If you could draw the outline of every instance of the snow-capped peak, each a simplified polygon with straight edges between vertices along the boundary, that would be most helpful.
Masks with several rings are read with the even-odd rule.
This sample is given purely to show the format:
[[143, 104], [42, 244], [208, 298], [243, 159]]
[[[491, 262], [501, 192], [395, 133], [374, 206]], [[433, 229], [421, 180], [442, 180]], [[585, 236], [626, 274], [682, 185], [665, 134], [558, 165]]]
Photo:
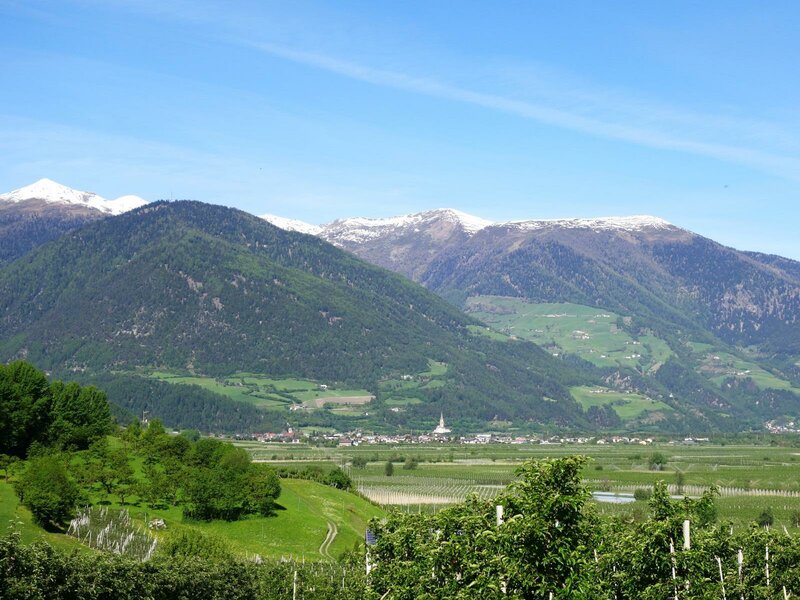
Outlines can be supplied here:
[[310, 224], [303, 221], [282, 217], [270, 214], [265, 214], [258, 217], [265, 220], [275, 226], [288, 231], [293, 231], [313, 235], [318, 235], [322, 232], [323, 228], [317, 225]]
[[30, 185], [0, 195], [0, 201], [18, 203], [33, 200], [42, 200], [50, 204], [61, 204], [82, 205], [110, 215], [118, 215], [148, 203], [143, 198], [130, 195], [122, 196], [114, 200], [108, 200], [92, 192], [86, 192], [73, 189], [46, 178], [43, 178]]
[[611, 231], [639, 231], [645, 229], [666, 229], [676, 227], [667, 221], [658, 217], [643, 215], [620, 217], [584, 218], [540, 219], [532, 220], [512, 221], [502, 224], [503, 225], [529, 231], [549, 228], [602, 230]]
[[471, 235], [492, 224], [492, 222], [454, 209], [438, 209], [424, 212], [385, 218], [370, 218], [358, 217], [337, 220], [323, 227], [323, 236], [329, 240], [360, 242], [378, 238], [389, 232], [401, 230], [414, 230], [426, 225], [437, 222], [448, 222], [459, 227], [464, 232]]

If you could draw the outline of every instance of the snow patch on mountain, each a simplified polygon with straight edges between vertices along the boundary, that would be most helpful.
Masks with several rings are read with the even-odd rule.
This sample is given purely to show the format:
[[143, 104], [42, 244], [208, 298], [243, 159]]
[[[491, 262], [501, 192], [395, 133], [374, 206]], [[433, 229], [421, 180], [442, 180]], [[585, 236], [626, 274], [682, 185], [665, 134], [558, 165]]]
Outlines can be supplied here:
[[654, 216], [638, 215], [639, 216], [619, 217], [588, 218], [554, 219], [540, 219], [534, 220], [512, 221], [498, 225], [515, 228], [525, 231], [530, 231], [544, 229], [586, 229], [612, 231], [639, 231], [645, 229], [668, 229], [676, 227], [665, 220]]
[[18, 203], [33, 200], [40, 200], [50, 204], [68, 204], [85, 206], [109, 215], [117, 215], [147, 204], [147, 201], [137, 196], [125, 195], [113, 200], [108, 200], [97, 194], [73, 189], [46, 178], [43, 178], [30, 185], [0, 195], [0, 202], [7, 202]]
[[318, 235], [322, 233], [323, 227], [316, 225], [310, 224], [300, 220], [291, 219], [270, 214], [264, 214], [259, 217], [275, 226], [288, 231], [293, 231], [313, 235]]

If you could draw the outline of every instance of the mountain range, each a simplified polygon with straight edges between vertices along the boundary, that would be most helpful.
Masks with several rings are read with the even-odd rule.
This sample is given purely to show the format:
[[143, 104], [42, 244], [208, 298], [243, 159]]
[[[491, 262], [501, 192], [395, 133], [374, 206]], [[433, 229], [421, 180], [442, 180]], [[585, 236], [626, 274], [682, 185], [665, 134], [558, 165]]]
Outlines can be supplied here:
[[[693, 401], [708, 418], [738, 411], [754, 412], [766, 418], [794, 418], [800, 386], [800, 263], [783, 257], [738, 251], [653, 216], [512, 221], [497, 224], [449, 208], [383, 219], [349, 218], [321, 226], [314, 234], [370, 262], [403, 274], [505, 333], [537, 342], [556, 354], [570, 352], [602, 369], [608, 385], [619, 390], [623, 379], [628, 391], [654, 395], [650, 386], [657, 382], [669, 388], [671, 396]], [[611, 340], [589, 312], [612, 313]], [[308, 227], [294, 223], [278, 223], [285, 227]], [[535, 314], [541, 306], [551, 313]], [[624, 373], [634, 373], [635, 385]]]
[[[375, 428], [421, 426], [440, 411], [458, 415], [459, 426], [631, 430], [711, 431], [782, 425], [797, 419], [800, 401], [800, 263], [782, 257], [735, 250], [652, 216], [492, 222], [447, 208], [385, 219], [349, 218], [318, 226], [271, 215], [257, 218], [238, 211], [193, 202], [155, 203], [113, 217], [115, 204], [67, 189], [36, 200], [42, 222], [52, 221], [50, 241], [0, 270], [0, 358], [28, 357], [48, 369], [142, 378], [157, 369], [222, 378], [240, 372], [332, 382], [366, 390], [375, 397], [363, 423]], [[331, 413], [293, 414], [294, 421], [331, 424]], [[1, 196], [10, 207], [34, 201], [17, 192]], [[68, 209], [81, 209], [90, 223], [64, 221]], [[27, 240], [32, 249], [45, 240]]]
[[[474, 426], [492, 420], [528, 422], [534, 425], [586, 425], [584, 411], [571, 396], [568, 387], [589, 382], [588, 376], [529, 342], [498, 341], [485, 334], [479, 323], [424, 288], [386, 270], [371, 265], [315, 237], [285, 231], [238, 210], [194, 202], [156, 202], [115, 217], [91, 223], [33, 251], [0, 270], [0, 359], [25, 358], [56, 373], [147, 375], [157, 370], [222, 378], [238, 372], [324, 382], [326, 386], [364, 389], [376, 397], [368, 410], [381, 422], [426, 422], [443, 410]], [[391, 412], [383, 400], [407, 398], [408, 408]], [[435, 385], [426, 374], [434, 363], [439, 371]], [[320, 415], [299, 414], [295, 417], [320, 422]]]
[[469, 296], [493, 295], [523, 298], [533, 302], [571, 302], [601, 307], [650, 320], [666, 327], [700, 328], [736, 346], [754, 346], [769, 353], [800, 355], [800, 263], [784, 258], [734, 250], [655, 217], [643, 216], [590, 219], [535, 220], [493, 223], [447, 209], [388, 219], [343, 219], [321, 227], [316, 235], [360, 257], [411, 278], [463, 307]]

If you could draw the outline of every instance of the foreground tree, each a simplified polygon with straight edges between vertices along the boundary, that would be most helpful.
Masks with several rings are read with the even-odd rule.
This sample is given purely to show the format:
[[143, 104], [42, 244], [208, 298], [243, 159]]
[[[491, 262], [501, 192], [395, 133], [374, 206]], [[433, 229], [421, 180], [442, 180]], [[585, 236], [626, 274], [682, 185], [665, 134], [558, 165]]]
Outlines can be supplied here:
[[[393, 598], [550, 598], [575, 599], [600, 597], [592, 549], [596, 544], [597, 520], [587, 503], [590, 494], [580, 480], [580, 471], [587, 460], [581, 456], [563, 459], [528, 462], [517, 471], [521, 478], [493, 501], [481, 501], [476, 497], [431, 516], [393, 514], [386, 522], [370, 524], [379, 541], [370, 550], [370, 558], [376, 565], [371, 577], [378, 596], [390, 591]], [[496, 505], [503, 506], [503, 522], [498, 524], [496, 517]]]
[[31, 512], [35, 521], [41, 526], [48, 530], [59, 529], [73, 516], [79, 493], [78, 487], [70, 477], [63, 463], [57, 457], [48, 455], [30, 459], [27, 463], [26, 468], [16, 483], [15, 487], [20, 500]]
[[51, 402], [50, 387], [44, 374], [25, 361], [18, 361], [5, 365], [0, 365], [0, 452], [19, 457], [24, 457], [31, 443], [36, 440], [43, 440], [50, 421], [49, 417]]
[[124, 447], [110, 448], [108, 442], [104, 437], [91, 444], [84, 469], [87, 482], [91, 485], [98, 483], [106, 495], [117, 494], [120, 498], [123, 505], [130, 489], [136, 483], [133, 470], [130, 464], [130, 458], [127, 451]]
[[112, 424], [109, 407], [105, 393], [91, 386], [83, 387], [73, 382], [65, 384], [57, 380], [52, 386], [53, 399], [51, 413], [50, 442], [57, 447], [65, 449], [86, 449], [95, 441], [110, 433]]

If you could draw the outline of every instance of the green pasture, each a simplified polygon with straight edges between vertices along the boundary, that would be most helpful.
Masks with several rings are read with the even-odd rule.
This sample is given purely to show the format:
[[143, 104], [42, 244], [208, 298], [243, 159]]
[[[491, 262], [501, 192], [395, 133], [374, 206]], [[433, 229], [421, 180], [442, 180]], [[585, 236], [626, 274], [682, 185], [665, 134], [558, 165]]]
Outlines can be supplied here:
[[321, 390], [317, 389], [303, 392], [292, 393], [294, 397], [308, 405], [313, 405], [313, 401], [324, 398], [330, 398], [332, 399], [345, 397], [362, 398], [368, 398], [372, 395], [364, 389], [333, 389]]
[[[120, 506], [115, 497], [91, 499], [93, 504], [105, 504], [112, 508], [126, 508], [134, 520], [144, 527], [147, 521], [156, 518], [163, 518], [168, 528], [154, 535], [164, 538], [187, 529], [195, 529], [218, 537], [226, 542], [231, 551], [241, 556], [251, 557], [256, 554], [273, 558], [289, 557], [321, 560], [336, 556], [351, 548], [358, 541], [363, 541], [364, 531], [370, 518], [383, 515], [383, 510], [356, 495], [311, 481], [287, 479], [281, 481], [282, 490], [275, 515], [268, 517], [252, 517], [237, 521], [188, 522], [183, 519], [181, 507], [173, 507], [152, 509], [133, 496], [125, 506]], [[11, 484], [0, 480], [0, 525], [5, 530], [12, 527], [17, 528], [24, 543], [43, 540], [57, 547], [69, 550], [76, 548], [88, 552], [93, 551], [73, 538], [62, 534], [46, 532], [32, 522], [30, 512], [20, 504]], [[334, 524], [337, 533], [326, 555], [320, 554], [320, 547], [328, 533], [329, 523]]]
[[258, 517], [230, 523], [222, 521], [190, 525], [225, 539], [237, 550], [250, 555], [258, 554], [264, 557], [290, 557], [317, 560], [324, 558], [318, 551], [328, 532], [328, 522], [336, 525], [337, 533], [329, 551], [334, 557], [351, 548], [358, 541], [363, 541], [365, 528], [370, 518], [383, 515], [383, 511], [360, 497], [334, 488], [310, 481], [286, 479], [281, 481], [282, 491], [278, 501], [281, 508], [274, 517]]
[[570, 391], [573, 397], [584, 409], [594, 406], [611, 406], [622, 420], [633, 420], [648, 411], [660, 411], [671, 412], [672, 408], [662, 402], [634, 393], [619, 392], [609, 389], [596, 386], [571, 387]]
[[673, 354], [665, 341], [650, 335], [635, 338], [616, 325], [623, 317], [608, 310], [568, 303], [531, 303], [521, 299], [492, 296], [476, 296], [468, 299], [467, 310], [499, 332], [537, 343], [554, 353], [567, 353], [576, 354], [595, 365], [603, 367], [616, 366], [636, 368], [645, 371], [655, 368]]
[[788, 381], [782, 379], [762, 368], [756, 364], [740, 358], [728, 353], [711, 350], [703, 358], [698, 370], [705, 375], [717, 386], [722, 386], [726, 379], [732, 378], [737, 379], [751, 379], [759, 389], [771, 389], [792, 390], [800, 393], [800, 388], [795, 387]]
[[470, 332], [476, 335], [484, 336], [497, 341], [508, 341], [511, 339], [509, 335], [500, 332], [489, 327], [474, 325], [468, 325], [467, 327]]
[[425, 377], [430, 378], [437, 377], [445, 375], [449, 367], [447, 363], [435, 361], [428, 359], [428, 370], [424, 372], [418, 373], [419, 377]]
[[36, 541], [45, 541], [58, 548], [69, 550], [77, 549], [89, 552], [92, 551], [73, 538], [55, 533], [47, 532], [33, 522], [30, 511], [21, 505], [11, 483], [0, 479], [0, 531], [4, 534], [12, 530], [18, 531], [23, 542], [28, 543]]
[[154, 371], [149, 376], [171, 383], [178, 384], [197, 385], [215, 393], [221, 394], [235, 401], [245, 402], [266, 408], [275, 408], [312, 401], [320, 398], [353, 397], [370, 396], [368, 391], [361, 389], [341, 389], [335, 388], [321, 389], [319, 382], [292, 378], [279, 379], [252, 373], [239, 373], [223, 378], [216, 378], [201, 376], [189, 376], [166, 372]]

